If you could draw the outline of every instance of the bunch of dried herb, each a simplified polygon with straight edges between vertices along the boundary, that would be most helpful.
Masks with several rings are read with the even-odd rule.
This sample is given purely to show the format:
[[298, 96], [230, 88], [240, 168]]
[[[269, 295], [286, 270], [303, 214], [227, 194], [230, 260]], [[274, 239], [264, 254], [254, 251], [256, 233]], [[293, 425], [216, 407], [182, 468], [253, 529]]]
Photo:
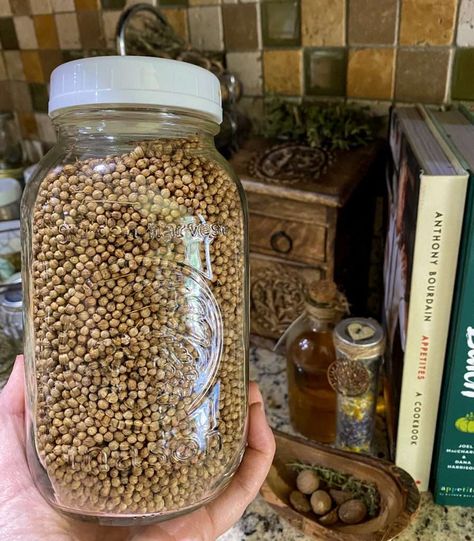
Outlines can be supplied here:
[[277, 98], [270, 98], [265, 104], [265, 115], [262, 133], [265, 137], [298, 140], [314, 147], [318, 146], [325, 147], [332, 150], [339, 149], [345, 150], [365, 145], [374, 140], [379, 126], [379, 118], [371, 114], [369, 107], [364, 107], [343, 103], [299, 103], [292, 101], [287, 101]]

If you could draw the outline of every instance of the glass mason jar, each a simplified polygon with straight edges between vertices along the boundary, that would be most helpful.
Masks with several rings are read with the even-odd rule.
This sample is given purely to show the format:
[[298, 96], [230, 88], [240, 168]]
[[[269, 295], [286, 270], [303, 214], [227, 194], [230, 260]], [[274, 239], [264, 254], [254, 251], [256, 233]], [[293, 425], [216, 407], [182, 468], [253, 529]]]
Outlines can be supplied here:
[[67, 63], [52, 72], [50, 113], [58, 133], [58, 142], [41, 162], [22, 199], [23, 266], [28, 448], [29, 466], [40, 492], [56, 509], [75, 516], [110, 524], [145, 523], [168, 518], [190, 511], [215, 497], [227, 484], [241, 461], [245, 444], [248, 395], [248, 295], [247, 214], [243, 188], [223, 158], [217, 152], [212, 141], [222, 117], [218, 79], [205, 69], [176, 61], [139, 57], [98, 57]]
[[294, 428], [306, 437], [324, 443], [332, 443], [336, 435], [336, 393], [329, 383], [327, 373], [328, 368], [335, 360], [335, 351], [333, 343], [333, 329], [347, 311], [348, 307], [346, 297], [338, 291], [335, 283], [326, 279], [312, 283], [308, 290], [304, 312], [290, 327], [287, 332], [286, 345], [288, 388], [288, 398], [291, 422]]

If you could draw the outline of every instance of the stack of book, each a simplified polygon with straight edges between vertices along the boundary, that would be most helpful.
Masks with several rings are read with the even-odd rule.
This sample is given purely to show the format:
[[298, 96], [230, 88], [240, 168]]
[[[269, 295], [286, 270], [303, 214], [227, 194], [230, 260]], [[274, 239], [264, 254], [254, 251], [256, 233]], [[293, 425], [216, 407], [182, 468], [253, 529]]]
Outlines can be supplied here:
[[438, 111], [419, 106], [393, 108], [390, 122], [390, 142], [391, 158], [387, 170], [389, 218], [384, 268], [384, 319], [387, 335], [386, 372], [386, 392], [391, 448], [396, 464], [411, 473], [422, 492], [431, 486], [436, 503], [474, 506], [474, 122], [468, 111], [461, 108], [448, 111]]

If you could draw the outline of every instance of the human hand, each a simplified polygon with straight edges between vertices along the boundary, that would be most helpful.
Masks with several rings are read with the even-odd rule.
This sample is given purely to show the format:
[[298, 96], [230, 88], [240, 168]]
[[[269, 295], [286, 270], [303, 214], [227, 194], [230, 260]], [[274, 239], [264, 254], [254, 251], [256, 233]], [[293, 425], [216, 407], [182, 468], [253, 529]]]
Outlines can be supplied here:
[[47, 504], [34, 485], [28, 467], [25, 453], [23, 356], [17, 358], [13, 371], [7, 384], [0, 394], [0, 541], [213, 541], [231, 527], [240, 517], [257, 494], [269, 470], [275, 450], [274, 438], [265, 416], [262, 397], [256, 383], [250, 383], [249, 404], [249, 422], [248, 445], [241, 464], [230, 484], [218, 498], [188, 515], [157, 524], [135, 528], [109, 527], [73, 520], [58, 513]]

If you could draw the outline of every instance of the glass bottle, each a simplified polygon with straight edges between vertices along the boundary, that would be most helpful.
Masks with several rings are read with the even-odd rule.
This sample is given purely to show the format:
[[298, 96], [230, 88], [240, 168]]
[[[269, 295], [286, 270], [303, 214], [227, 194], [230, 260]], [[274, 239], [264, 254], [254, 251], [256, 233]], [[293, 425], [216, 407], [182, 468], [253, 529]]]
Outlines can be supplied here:
[[335, 359], [332, 332], [335, 326], [347, 311], [347, 302], [343, 294], [338, 291], [336, 285], [331, 281], [323, 280], [314, 283], [309, 287], [305, 304], [305, 312], [292, 324], [287, 335], [287, 355], [288, 397], [291, 423], [295, 429], [308, 438], [325, 443], [333, 443], [336, 433], [336, 393], [329, 384], [327, 376], [327, 369]]
[[247, 215], [245, 197], [239, 181], [213, 145], [222, 114], [218, 79], [207, 70], [177, 61], [132, 56], [87, 58], [60, 66], [52, 73], [49, 111], [58, 133], [58, 142], [42, 160], [27, 185], [22, 202], [22, 264], [24, 296], [28, 463], [37, 486], [47, 501], [66, 514], [106, 524], [140, 524], [170, 518], [202, 506], [224, 490], [240, 462], [245, 447], [248, 394], [248, 276]]

